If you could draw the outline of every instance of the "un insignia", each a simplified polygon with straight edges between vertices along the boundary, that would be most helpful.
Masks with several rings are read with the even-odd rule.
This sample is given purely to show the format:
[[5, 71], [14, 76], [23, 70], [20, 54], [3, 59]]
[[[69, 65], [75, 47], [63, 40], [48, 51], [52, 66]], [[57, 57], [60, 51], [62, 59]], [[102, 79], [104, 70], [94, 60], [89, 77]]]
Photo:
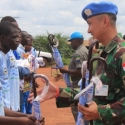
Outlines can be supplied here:
[[92, 11], [89, 9], [87, 9], [83, 12], [88, 16], [92, 15]]

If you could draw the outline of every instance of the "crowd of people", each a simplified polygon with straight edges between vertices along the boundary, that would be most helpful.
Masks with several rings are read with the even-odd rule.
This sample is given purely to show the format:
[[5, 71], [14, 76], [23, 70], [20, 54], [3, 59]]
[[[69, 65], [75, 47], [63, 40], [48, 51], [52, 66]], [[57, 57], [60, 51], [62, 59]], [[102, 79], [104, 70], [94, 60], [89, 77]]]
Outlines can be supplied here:
[[[67, 73], [71, 79], [72, 87], [61, 88], [54, 85], [51, 81], [48, 92], [42, 100], [42, 102], [50, 99], [55, 98], [57, 107], [71, 107], [72, 113], [74, 117], [76, 124], [78, 125], [78, 111], [83, 115], [84, 119], [89, 121], [94, 120], [90, 122], [90, 124], [99, 125], [125, 125], [125, 68], [125, 46], [124, 37], [119, 36], [117, 31], [116, 24], [117, 16], [118, 12], [118, 8], [115, 4], [108, 2], [100, 2], [98, 3], [91, 3], [85, 6], [82, 11], [82, 15], [83, 19], [87, 22], [88, 26], [88, 31], [92, 36], [89, 40], [90, 46], [93, 42], [97, 41], [101, 44], [102, 48], [97, 49], [93, 47], [93, 52], [98, 54], [98, 56], [104, 59], [107, 65], [105, 69], [102, 65], [102, 63], [98, 62], [93, 74], [95, 74], [99, 77], [102, 82], [102, 89], [103, 93], [99, 91], [98, 94], [93, 96], [93, 100], [90, 105], [86, 107], [79, 102], [74, 99], [75, 95], [80, 92], [80, 85], [77, 85], [82, 77], [81, 71], [82, 63], [88, 59], [89, 54], [87, 48], [83, 45], [84, 39], [83, 35], [79, 32], [73, 32], [70, 36], [68, 40], [71, 44], [71, 46], [75, 51], [73, 55], [68, 69], [58, 67], [61, 73]], [[30, 76], [30, 68], [21, 66], [16, 63], [20, 60], [25, 60], [31, 54], [35, 59], [36, 55], [35, 49], [32, 47], [33, 37], [25, 31], [21, 31], [16, 20], [9, 16], [2, 18], [0, 25], [0, 65], [1, 63], [0, 73], [0, 124], [7, 125], [11, 123], [13, 125], [35, 125], [37, 121], [32, 114], [32, 105], [30, 102], [32, 99], [33, 94], [30, 94], [32, 86], [32, 82]], [[39, 94], [43, 91], [43, 88], [38, 91]], [[79, 124], [84, 125], [84, 123]]]
[[32, 104], [29, 102], [27, 100], [32, 89], [31, 73], [35, 72], [34, 67], [30, 67], [30, 64], [28, 65], [21, 64], [21, 62], [25, 62], [27, 59], [28, 55], [33, 55], [31, 56], [35, 59], [36, 58], [36, 54], [35, 50], [32, 46], [33, 39], [32, 36], [25, 31], [21, 31], [16, 20], [13, 17], [9, 16], [5, 16], [7, 17], [3, 17], [0, 23], [0, 36], [1, 38], [0, 43], [1, 41], [0, 48], [0, 61], [1, 65], [0, 72], [0, 85], [1, 89], [0, 90], [0, 100], [1, 98], [0, 105], [0, 124], [9, 125], [7, 124], [20, 125], [35, 125], [37, 121], [36, 120], [34, 116], [32, 114]]

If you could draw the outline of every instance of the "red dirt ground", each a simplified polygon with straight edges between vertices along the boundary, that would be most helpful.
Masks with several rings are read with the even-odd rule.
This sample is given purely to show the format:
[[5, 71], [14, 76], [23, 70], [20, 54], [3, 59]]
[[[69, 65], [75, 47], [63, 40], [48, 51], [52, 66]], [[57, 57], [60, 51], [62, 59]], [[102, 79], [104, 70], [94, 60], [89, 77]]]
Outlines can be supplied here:
[[[70, 108], [57, 108], [56, 106], [55, 99], [50, 99], [52, 100], [48, 100], [42, 103], [41, 102], [41, 106], [42, 116], [45, 117], [45, 125], [75, 125], [75, 122], [72, 115], [71, 110]], [[51, 74], [51, 67], [46, 67], [48, 68], [39, 68], [37, 71], [37, 73], [46, 75], [49, 79], [52, 82], [56, 85], [60, 87], [66, 87], [65, 82], [62, 80], [58, 80], [60, 81], [56, 82], [53, 81], [54, 77], [54, 73], [56, 73], [56, 70], [53, 69], [52, 72], [52, 77]], [[39, 84], [41, 87], [45, 85], [42, 83], [40, 84], [39, 82]]]

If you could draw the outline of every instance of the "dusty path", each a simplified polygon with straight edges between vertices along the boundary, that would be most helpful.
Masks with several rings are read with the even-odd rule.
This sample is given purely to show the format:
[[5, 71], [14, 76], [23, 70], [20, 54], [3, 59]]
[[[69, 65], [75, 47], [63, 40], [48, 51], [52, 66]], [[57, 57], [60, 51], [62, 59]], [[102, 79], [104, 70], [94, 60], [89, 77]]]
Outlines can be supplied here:
[[[72, 115], [71, 110], [70, 108], [57, 108], [55, 103], [55, 99], [50, 99], [52, 100], [49, 100], [45, 102], [41, 103], [41, 108], [42, 114], [45, 118], [45, 125], [75, 125], [75, 123]], [[51, 76], [51, 68], [49, 67], [47, 68], [39, 68], [37, 71], [37, 73], [40, 73], [46, 75], [50, 80], [51, 81], [56, 85], [61, 87], [65, 87], [65, 84], [63, 80], [61, 80], [58, 82], [53, 82], [53, 76]], [[54, 69], [52, 74], [54, 74], [56, 72]], [[43, 85], [44, 84], [40, 84], [41, 88]]]

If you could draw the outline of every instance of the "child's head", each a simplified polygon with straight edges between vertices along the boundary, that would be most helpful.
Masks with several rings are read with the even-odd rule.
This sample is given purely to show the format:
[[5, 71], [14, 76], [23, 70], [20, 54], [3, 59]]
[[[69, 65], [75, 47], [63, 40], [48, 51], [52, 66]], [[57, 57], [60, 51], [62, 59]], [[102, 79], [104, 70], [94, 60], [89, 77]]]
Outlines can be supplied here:
[[29, 75], [25, 75], [24, 77], [24, 81], [30, 82], [31, 80], [31, 76]]

